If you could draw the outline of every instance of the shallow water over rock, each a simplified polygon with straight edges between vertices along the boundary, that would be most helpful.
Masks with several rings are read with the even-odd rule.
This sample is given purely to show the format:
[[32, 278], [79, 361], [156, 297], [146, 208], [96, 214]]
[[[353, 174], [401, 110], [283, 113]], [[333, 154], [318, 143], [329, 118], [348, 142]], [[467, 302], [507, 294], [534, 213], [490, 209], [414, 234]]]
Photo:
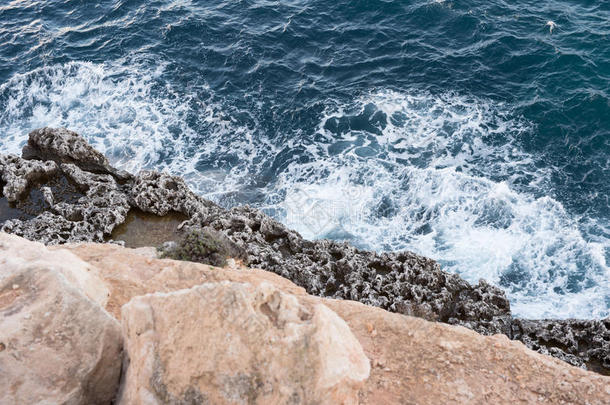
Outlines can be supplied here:
[[160, 216], [142, 211], [138, 209], [131, 209], [127, 215], [126, 221], [117, 226], [110, 236], [111, 240], [124, 241], [126, 247], [134, 248], [151, 246], [156, 247], [169, 240], [174, 240], [178, 238], [178, 226], [184, 221], [188, 219], [186, 215], [175, 212], [171, 212], [164, 216]]

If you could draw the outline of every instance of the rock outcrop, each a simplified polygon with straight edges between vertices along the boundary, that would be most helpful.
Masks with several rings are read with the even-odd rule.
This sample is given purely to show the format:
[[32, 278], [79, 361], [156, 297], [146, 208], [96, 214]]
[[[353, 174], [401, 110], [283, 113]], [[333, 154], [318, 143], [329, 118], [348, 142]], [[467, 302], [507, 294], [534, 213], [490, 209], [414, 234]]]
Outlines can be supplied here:
[[[247, 207], [226, 210], [194, 194], [181, 178], [150, 171], [144, 171], [132, 177], [111, 167], [105, 157], [88, 145], [83, 138], [68, 130], [44, 128], [31, 132], [22, 158], [10, 157], [19, 164], [27, 165], [34, 161], [55, 168], [56, 177], [74, 186], [74, 193], [81, 193], [75, 201], [62, 201], [63, 190], [55, 193], [52, 187], [45, 188], [48, 204], [33, 218], [7, 220], [1, 230], [48, 244], [83, 242], [103, 242], [117, 225], [122, 223], [131, 208], [159, 215], [177, 212], [190, 218], [181, 227], [184, 231], [206, 227], [223, 233], [245, 252], [245, 264], [272, 271], [293, 281], [315, 295], [356, 300], [393, 311], [421, 316], [427, 319], [466, 325], [484, 333], [508, 332], [510, 320], [509, 303], [501, 290], [483, 282], [473, 288], [459, 276], [443, 272], [435, 261], [408, 252], [379, 254], [360, 250], [347, 244], [330, 241], [308, 241], [258, 210]], [[24, 189], [47, 186], [39, 175], [21, 178]]]
[[253, 404], [357, 404], [358, 391], [369, 375], [370, 365], [360, 345], [342, 319], [322, 304], [300, 303], [294, 295], [286, 294], [266, 282], [255, 287], [250, 284], [223, 282], [203, 284], [187, 290], [139, 296], [122, 307], [122, 320], [128, 358], [124, 388], [118, 403], [123, 404], [171, 403], [228, 404], [248, 403]]
[[17, 238], [3, 234], [0, 245], [0, 404], [60, 403], [65, 404], [109, 404], [116, 395], [121, 369], [122, 341], [119, 323], [100, 306], [106, 303], [107, 290], [100, 280], [88, 274], [89, 266], [68, 252], [55, 252], [47, 258], [36, 255], [36, 248], [41, 253], [50, 253], [40, 244], [25, 243]]
[[[522, 343], [509, 340], [501, 335], [486, 337], [464, 328], [433, 322], [389, 312], [352, 301], [328, 299], [307, 295], [304, 289], [273, 273], [236, 265], [222, 269], [196, 263], [155, 258], [155, 249], [129, 249], [109, 244], [82, 244], [51, 247], [49, 257], [57, 252], [70, 252], [85, 261], [107, 286], [109, 293], [106, 308], [117, 317], [121, 318], [121, 307], [135, 297], [158, 291], [163, 293], [142, 298], [180, 295], [192, 287], [205, 283], [219, 288], [225, 282], [250, 284], [255, 292], [265, 284], [269, 284], [284, 294], [296, 297], [300, 305], [307, 307], [324, 304], [345, 321], [362, 347], [371, 364], [370, 376], [359, 391], [359, 404], [387, 404], [492, 403], [496, 404], [535, 403], [606, 404], [610, 398], [610, 378], [589, 372], [527, 349]], [[183, 314], [169, 318], [190, 324], [195, 317]], [[191, 304], [188, 311], [206, 311]], [[225, 351], [224, 346], [210, 348]], [[176, 347], [172, 350], [183, 351], [184, 347]]]
[[467, 327], [483, 334], [503, 333], [512, 339], [521, 339], [532, 348], [576, 364], [610, 374], [608, 363], [610, 340], [591, 341], [593, 334], [580, 332], [580, 322], [553, 321], [560, 330], [575, 328], [573, 334], [579, 336], [578, 345], [567, 346], [544, 338], [549, 321], [531, 321], [526, 328], [511, 316], [509, 303], [503, 291], [482, 280], [473, 287], [457, 275], [444, 272], [435, 261], [409, 252], [379, 253], [360, 250], [348, 244], [326, 240], [309, 241], [258, 210], [245, 206], [227, 210], [192, 193], [181, 178], [152, 171], [144, 171], [134, 176], [112, 168], [105, 157], [88, 145], [84, 139], [71, 131], [45, 128], [31, 132], [22, 157], [4, 156], [0, 158], [0, 187], [3, 191], [0, 201], [4, 199], [17, 211], [25, 213], [3, 222], [1, 230], [48, 244], [59, 244], [79, 242], [102, 242], [108, 239], [115, 228], [123, 223], [132, 209], [159, 215], [178, 212], [188, 218], [179, 227], [181, 232], [211, 229], [221, 233], [243, 251], [245, 265], [271, 271], [294, 282], [312, 295], [353, 300], [395, 312]]

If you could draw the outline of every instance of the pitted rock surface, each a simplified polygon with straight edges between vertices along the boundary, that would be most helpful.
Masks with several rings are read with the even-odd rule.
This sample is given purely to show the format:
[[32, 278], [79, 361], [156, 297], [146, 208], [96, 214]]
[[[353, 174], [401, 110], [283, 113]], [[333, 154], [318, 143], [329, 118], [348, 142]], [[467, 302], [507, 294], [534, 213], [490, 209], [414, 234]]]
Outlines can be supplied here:
[[56, 174], [58, 169], [57, 165], [52, 161], [28, 161], [13, 155], [0, 155], [0, 165], [2, 192], [3, 196], [10, 202], [14, 202], [23, 197], [28, 188], [36, 183], [41, 181]]
[[51, 128], [43, 128], [32, 131], [29, 135], [28, 144], [23, 148], [22, 157], [27, 159], [52, 160], [59, 164], [64, 163], [75, 163], [80, 167], [85, 170], [96, 173], [107, 173], [112, 174], [121, 179], [127, 179], [131, 176], [126, 172], [117, 170], [111, 166], [107, 158], [88, 144], [87, 141], [78, 134], [64, 128], [55, 129]]
[[515, 319], [513, 323], [513, 337], [523, 342], [528, 347], [543, 354], [547, 354], [565, 361], [570, 364], [610, 376], [610, 317], [603, 320], [528, 320]]
[[129, 195], [131, 199], [132, 206], [139, 208], [143, 211], [155, 214], [161, 216], [166, 215], [172, 211], [178, 212], [186, 215], [190, 217], [205, 216], [218, 213], [223, 210], [215, 204], [196, 195], [191, 191], [182, 178], [166, 174], [153, 171], [142, 171], [136, 176], [129, 188]]
[[[144, 171], [134, 176], [119, 171], [111, 167], [106, 159], [78, 135], [68, 130], [45, 128], [31, 132], [23, 155], [33, 160], [3, 156], [0, 161], [1, 176], [4, 183], [16, 185], [6, 189], [12, 198], [25, 192], [29, 186], [41, 187], [49, 206], [48, 210], [28, 220], [13, 219], [5, 222], [1, 230], [48, 244], [56, 244], [87, 241], [103, 242], [117, 225], [123, 223], [130, 209], [135, 208], [160, 216], [173, 211], [187, 215], [189, 219], [179, 227], [186, 230], [209, 227], [223, 233], [246, 252], [245, 265], [271, 271], [289, 279], [314, 295], [355, 300], [392, 311], [467, 327], [483, 334], [501, 333], [527, 343], [530, 335], [521, 333], [518, 320], [512, 319], [509, 303], [503, 291], [482, 280], [474, 287], [457, 275], [444, 272], [435, 261], [409, 252], [377, 253], [358, 249], [348, 244], [327, 240], [309, 241], [263, 213], [247, 206], [227, 210], [193, 193], [181, 178], [152, 171]], [[610, 350], [607, 345], [594, 345], [592, 334], [587, 334], [577, 350], [564, 351], [551, 343], [535, 338], [529, 347], [579, 365], [593, 364], [587, 359], [606, 359]], [[65, 177], [84, 194], [75, 202], [64, 202], [38, 181], [41, 177], [54, 175]], [[550, 321], [569, 329], [578, 327], [578, 322]], [[528, 321], [533, 330], [544, 328], [543, 321]], [[601, 372], [609, 372], [608, 362], [601, 361]], [[17, 169], [26, 167], [46, 169]]]

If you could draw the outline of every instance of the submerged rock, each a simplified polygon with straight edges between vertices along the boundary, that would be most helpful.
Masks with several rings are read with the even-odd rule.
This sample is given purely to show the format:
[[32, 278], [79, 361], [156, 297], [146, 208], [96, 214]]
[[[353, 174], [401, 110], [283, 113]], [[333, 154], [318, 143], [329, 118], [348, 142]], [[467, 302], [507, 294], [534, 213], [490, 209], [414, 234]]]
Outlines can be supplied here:
[[[8, 220], [2, 226], [1, 230], [48, 244], [79, 242], [102, 242], [108, 239], [117, 226], [124, 223], [130, 210], [136, 209], [155, 215], [181, 214], [189, 218], [177, 227], [184, 233], [203, 228], [213, 230], [234, 243], [243, 254], [243, 264], [268, 270], [291, 280], [311, 294], [327, 297], [353, 300], [396, 312], [468, 327], [483, 334], [501, 333], [513, 338], [528, 340], [513, 323], [509, 303], [503, 291], [482, 280], [474, 287], [457, 275], [443, 272], [436, 261], [408, 252], [377, 253], [358, 249], [348, 244], [327, 240], [309, 241], [258, 210], [245, 206], [227, 210], [193, 193], [181, 178], [152, 171], [144, 171], [134, 176], [120, 172], [110, 166], [106, 158], [87, 144], [85, 140], [71, 131], [47, 128], [30, 132], [28, 144], [24, 149], [24, 157], [44, 160], [27, 160], [15, 157], [3, 158], [8, 164], [0, 165], [1, 177], [9, 179], [12, 186], [7, 189], [14, 199], [30, 187], [46, 187], [31, 180], [42, 176], [29, 174], [32, 170], [17, 170], [28, 165], [47, 168], [45, 176], [65, 178], [83, 194], [75, 201], [65, 201], [51, 187], [43, 191], [49, 207], [34, 217]], [[568, 360], [572, 358], [545, 347], [557, 347], [536, 338], [538, 350]], [[602, 345], [593, 358], [600, 359], [608, 353], [608, 347]], [[580, 359], [583, 349], [565, 352]], [[603, 371], [608, 369], [607, 362], [601, 361]], [[167, 239], [178, 239], [173, 233]], [[584, 359], [580, 365], [589, 364]]]

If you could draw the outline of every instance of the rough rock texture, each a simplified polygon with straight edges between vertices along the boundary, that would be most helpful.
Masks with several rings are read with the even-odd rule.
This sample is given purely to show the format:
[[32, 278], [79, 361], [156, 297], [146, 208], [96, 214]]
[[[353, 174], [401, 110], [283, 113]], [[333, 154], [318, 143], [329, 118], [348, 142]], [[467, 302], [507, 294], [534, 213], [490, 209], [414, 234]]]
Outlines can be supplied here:
[[126, 404], [172, 403], [225, 404], [313, 404], [357, 404], [358, 390], [369, 375], [370, 365], [360, 345], [343, 320], [322, 304], [308, 305], [301, 303], [292, 295], [283, 293], [266, 282], [256, 287], [249, 284], [223, 282], [206, 284], [172, 293], [159, 293], [135, 298], [122, 307], [122, 321], [129, 364], [126, 371], [125, 384], [119, 402]]
[[56, 174], [58, 167], [53, 161], [28, 161], [13, 155], [0, 155], [0, 168], [1, 178], [0, 185], [2, 185], [2, 194], [10, 202], [15, 202], [22, 198], [27, 190], [32, 185]]
[[[88, 241], [101, 242], [108, 238], [113, 229], [124, 221], [129, 210], [133, 208], [159, 215], [175, 211], [189, 217], [179, 228], [185, 231], [209, 227], [223, 233], [245, 252], [244, 264], [274, 272], [293, 281], [314, 295], [355, 300], [396, 312], [468, 327], [483, 334], [503, 333], [510, 337], [533, 341], [519, 331], [519, 325], [514, 326], [508, 301], [503, 291], [481, 280], [476, 286], [472, 286], [458, 276], [444, 272], [436, 262], [409, 252], [377, 253], [360, 250], [348, 244], [330, 241], [308, 241], [258, 210], [246, 206], [226, 210], [192, 193], [181, 178], [145, 170], [134, 177], [111, 168], [106, 159], [76, 134], [67, 130], [46, 128], [32, 132], [22, 155], [27, 158], [44, 159], [48, 161], [35, 161], [37, 165], [48, 165], [51, 176], [56, 166], [55, 178], [75, 186], [77, 198], [65, 199], [65, 191], [56, 192], [54, 188], [38, 183], [40, 175], [31, 175], [37, 181], [28, 180], [28, 170], [13, 170], [29, 165], [28, 160], [10, 156], [11, 165], [0, 165], [1, 177], [9, 179], [12, 186], [7, 189], [13, 195], [23, 195], [29, 186], [41, 187], [46, 203], [43, 211], [28, 219], [12, 219], [5, 222], [1, 230], [48, 244], [56, 244]], [[575, 363], [573, 356], [579, 357], [583, 364], [602, 364], [602, 372], [610, 373], [606, 361], [610, 348], [607, 344], [596, 345], [587, 341], [579, 343], [578, 351], [549, 343], [550, 350], [544, 340], [537, 339], [530, 346]], [[567, 329], [573, 324], [559, 323]]]
[[533, 350], [556, 357], [578, 367], [583, 367], [610, 376], [610, 317], [603, 320], [524, 320], [518, 319], [514, 320], [512, 327], [513, 338], [521, 341]]
[[421, 319], [403, 316], [349, 301], [338, 301], [326, 300], [325, 304], [345, 320], [362, 345], [373, 366], [370, 377], [360, 396], [362, 404], [534, 404], [610, 404], [610, 378], [582, 370], [550, 357], [529, 350], [521, 342], [511, 341], [505, 335], [483, 336], [465, 328], [430, 322]]
[[121, 179], [129, 179], [131, 176], [126, 172], [117, 170], [111, 166], [106, 157], [88, 144], [85, 139], [76, 133], [63, 128], [56, 129], [48, 128], [43, 128], [32, 131], [29, 135], [28, 143], [23, 149], [22, 155], [26, 159], [35, 159], [47, 161], [54, 161], [59, 164], [64, 163], [75, 163], [84, 170], [95, 173], [111, 174]]
[[107, 291], [101, 281], [86, 272], [91, 267], [66, 251], [49, 253], [42, 245], [29, 243], [12, 236], [0, 233], [0, 393], [0, 403], [7, 404], [57, 403], [68, 404], [111, 404], [119, 384], [122, 341], [119, 323], [99, 306], [105, 304]]
[[245, 264], [272, 271], [304, 287], [310, 294], [353, 300], [401, 313], [457, 324], [465, 324], [483, 333], [505, 333], [509, 331], [510, 315], [509, 303], [502, 291], [482, 281], [474, 288], [457, 275], [445, 273], [435, 261], [409, 252], [389, 253], [378, 253], [360, 250], [348, 244], [326, 240], [309, 241], [257, 210], [245, 207], [231, 209], [226, 215], [208, 216], [198, 224], [223, 231], [244, 248], [248, 254]]
[[[59, 172], [84, 195], [76, 201], [55, 203], [59, 198], [47, 189], [49, 209], [29, 220], [12, 219], [4, 223], [2, 230], [49, 244], [90, 241], [101, 242], [124, 220], [130, 208], [135, 208], [158, 215], [164, 215], [172, 211], [187, 215], [189, 219], [183, 226], [184, 230], [209, 227], [225, 234], [246, 253], [245, 264], [266, 269], [292, 280], [312, 294], [356, 300], [390, 310], [424, 317], [428, 319], [467, 325], [483, 333], [509, 332], [510, 311], [508, 302], [502, 291], [484, 282], [473, 287], [459, 277], [442, 271], [435, 261], [407, 252], [380, 254], [359, 250], [347, 244], [328, 241], [308, 241], [258, 210], [247, 207], [236, 208], [228, 211], [192, 193], [181, 178], [146, 170], [131, 178], [125, 175], [118, 179], [105, 157], [88, 145], [83, 138], [68, 130], [45, 128], [32, 132], [22, 155], [27, 158], [50, 159], [50, 164], [59, 163]], [[29, 162], [21, 159], [22, 164]]]
[[[455, 403], [490, 404], [538, 403], [561, 404], [607, 404], [610, 400], [610, 378], [589, 372], [527, 349], [522, 343], [509, 340], [501, 335], [486, 337], [463, 328], [392, 313], [352, 301], [327, 299], [307, 295], [303, 289], [273, 273], [237, 265], [222, 269], [195, 263], [156, 259], [154, 249], [129, 249], [107, 244], [83, 244], [51, 247], [55, 251], [68, 250], [98, 270], [98, 274], [109, 286], [108, 310], [120, 318], [120, 307], [133, 297], [156, 291], [169, 292], [204, 283], [217, 283], [223, 280], [259, 286], [263, 283], [271, 284], [282, 292], [296, 296], [300, 303], [314, 305], [322, 303], [343, 318], [360, 343], [371, 363], [370, 376], [359, 393], [359, 404], [451, 404]], [[183, 315], [178, 320], [182, 321], [189, 318]]]

